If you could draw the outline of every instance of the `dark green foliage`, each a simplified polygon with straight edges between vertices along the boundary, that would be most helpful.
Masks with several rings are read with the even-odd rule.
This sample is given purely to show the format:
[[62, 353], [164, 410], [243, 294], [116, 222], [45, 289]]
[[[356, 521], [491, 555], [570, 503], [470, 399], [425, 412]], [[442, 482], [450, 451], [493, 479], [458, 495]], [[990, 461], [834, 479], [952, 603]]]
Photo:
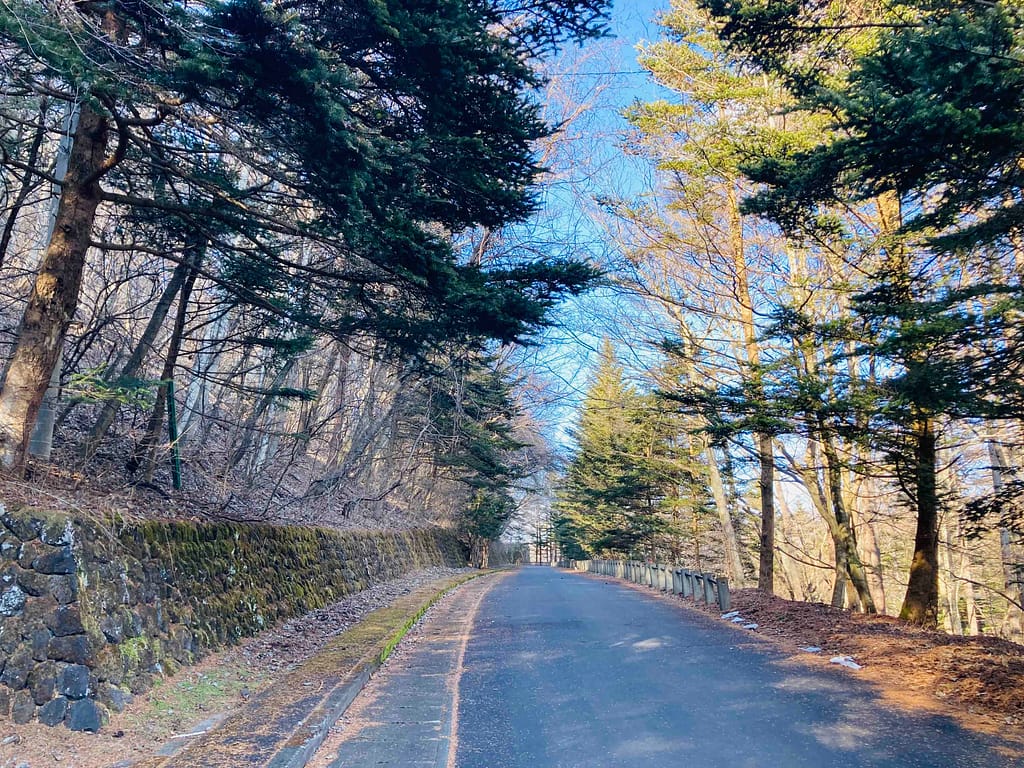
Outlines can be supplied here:
[[0, 12], [0, 38], [25, 60], [15, 79], [79, 94], [112, 122], [117, 146], [106, 175], [108, 201], [117, 207], [119, 245], [143, 239], [148, 247], [173, 253], [197, 235], [209, 245], [207, 276], [260, 313], [341, 337], [370, 332], [402, 354], [418, 353], [456, 337], [520, 341], [548, 321], [547, 310], [562, 296], [582, 290], [595, 276], [592, 269], [574, 260], [536, 260], [526, 256], [493, 272], [458, 263], [449, 242], [450, 234], [475, 226], [496, 228], [525, 218], [535, 209], [530, 188], [538, 172], [532, 144], [548, 132], [529, 93], [539, 83], [532, 64], [561, 41], [601, 34], [605, 0], [549, 0], [524, 4], [452, 0], [323, 3], [303, 0], [282, 6], [250, 0], [226, 0], [194, 6], [174, 2], [83, 4], [56, 13], [40, 2], [21, 0]]
[[433, 394], [431, 406], [434, 410], [433, 422], [438, 433], [438, 458], [441, 465], [452, 469], [456, 478], [477, 492], [503, 494], [510, 484], [521, 477], [510, 458], [525, 445], [515, 438], [515, 421], [520, 412], [513, 400], [512, 385], [508, 372], [485, 358], [475, 355], [468, 355], [453, 364], [444, 377], [443, 384]]
[[480, 490], [473, 495], [461, 519], [461, 528], [472, 536], [487, 540], [495, 540], [501, 536], [515, 512], [517, 507], [515, 501], [506, 491]]
[[[1024, 156], [1024, 63], [1019, 56], [1023, 19], [1021, 9], [1004, 3], [953, 6], [922, 4], [907, 7], [888, 19], [880, 9], [875, 22], [883, 30], [862, 56], [843, 48], [858, 31], [857, 23], [825, 29], [815, 24], [810, 3], [729, 3], [714, 0], [706, 6], [723, 19], [722, 33], [734, 48], [752, 62], [784, 78], [803, 108], [826, 111], [833, 116], [837, 135], [818, 146], [778, 157], [754, 158], [746, 166], [751, 178], [769, 185], [746, 204], [751, 211], [765, 214], [794, 229], [822, 205], [867, 199], [889, 191], [905, 199], [905, 231], [928, 231], [944, 250], [1000, 241], [1023, 231], [1021, 160]], [[850, 69], [845, 77], [830, 77], [837, 67]]]
[[683, 479], [672, 446], [678, 427], [658, 405], [657, 397], [642, 395], [624, 381], [622, 368], [616, 361], [611, 347], [606, 343], [600, 364], [581, 410], [579, 426], [575, 432], [576, 452], [561, 478], [555, 522], [555, 534], [563, 552], [582, 560], [582, 555], [642, 555], [653, 547], [657, 538], [673, 529], [666, 513], [676, 501]]

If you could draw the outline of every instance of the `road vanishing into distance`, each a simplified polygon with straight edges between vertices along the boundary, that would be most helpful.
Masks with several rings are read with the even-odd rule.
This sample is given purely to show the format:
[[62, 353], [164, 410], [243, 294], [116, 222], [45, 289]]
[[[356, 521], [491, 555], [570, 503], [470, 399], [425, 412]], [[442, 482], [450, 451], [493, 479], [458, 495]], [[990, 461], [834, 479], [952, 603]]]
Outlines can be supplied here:
[[313, 760], [312, 768], [366, 768], [373, 766], [452, 768], [827, 768], [999, 768], [1024, 765], [1020, 759], [1001, 753], [991, 739], [962, 729], [950, 718], [888, 709], [873, 690], [842, 668], [824, 669], [803, 664], [733, 628], [668, 600], [609, 579], [537, 566], [472, 581], [436, 606], [400, 651], [370, 683]]

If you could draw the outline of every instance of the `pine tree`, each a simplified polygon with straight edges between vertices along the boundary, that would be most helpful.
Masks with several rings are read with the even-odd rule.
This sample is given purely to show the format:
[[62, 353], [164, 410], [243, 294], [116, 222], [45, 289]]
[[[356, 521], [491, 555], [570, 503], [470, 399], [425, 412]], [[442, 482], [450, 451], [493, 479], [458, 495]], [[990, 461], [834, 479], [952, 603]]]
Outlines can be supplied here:
[[[207, 268], [240, 301], [340, 338], [367, 331], [384, 340], [400, 355], [418, 354], [451, 337], [519, 341], [541, 323], [559, 296], [582, 289], [595, 274], [578, 261], [522, 258], [490, 270], [458, 262], [448, 234], [476, 225], [494, 227], [529, 216], [535, 205], [529, 188], [538, 171], [531, 144], [548, 131], [527, 91], [539, 83], [531, 64], [560, 41], [599, 33], [605, 6], [603, 0], [549, 0], [528, 5], [443, 0], [431, 4], [298, 2], [282, 7], [253, 0], [230, 0], [197, 6], [168, 1], [84, 3], [58, 7], [36, 0], [18, 0], [0, 9], [0, 42], [24, 65], [7, 82], [64, 99], [79, 115], [57, 219], [0, 393], [0, 460], [6, 466], [22, 464], [28, 435], [76, 308], [83, 268], [101, 206], [117, 218], [159, 211], [175, 233], [204, 238], [222, 269]], [[129, 227], [105, 248], [136, 248]], [[169, 236], [164, 254], [175, 257], [188, 240]], [[309, 306], [295, 306], [300, 286], [312, 287]], [[517, 25], [504, 12], [523, 16]]]
[[575, 454], [561, 479], [555, 526], [566, 552], [644, 556], [652, 553], [657, 537], [671, 528], [663, 512], [665, 500], [671, 498], [677, 485], [674, 471], [666, 471], [658, 454], [663, 452], [662, 437], [649, 410], [650, 402], [625, 381], [623, 369], [616, 359], [611, 343], [605, 340], [599, 363], [581, 408], [579, 424], [573, 435], [577, 444]]
[[789, 147], [750, 158], [743, 169], [764, 188], [747, 201], [744, 209], [773, 219], [794, 235], [819, 240], [848, 240], [857, 233], [840, 228], [830, 208], [863, 205], [879, 220], [871, 282], [854, 302], [850, 341], [880, 364], [879, 382], [863, 428], [872, 444], [889, 452], [917, 515], [915, 549], [901, 617], [934, 626], [938, 608], [938, 500], [936, 452], [945, 418], [1002, 418], [1021, 415], [1019, 378], [1006, 372], [1018, 369], [1022, 349], [1013, 320], [1023, 297], [1014, 265], [1020, 228], [1020, 163], [1023, 156], [1021, 62], [1010, 53], [1020, 45], [1020, 11], [1009, 4], [974, 6], [913, 5], [882, 9], [866, 4], [833, 3], [829, 11], [853, 10], [845, 24], [821, 25], [822, 8], [816, 4], [723, 2], [705, 3], [721, 19], [723, 36], [737, 54], [787, 83], [801, 108], [829, 113], [832, 127], [811, 147]]

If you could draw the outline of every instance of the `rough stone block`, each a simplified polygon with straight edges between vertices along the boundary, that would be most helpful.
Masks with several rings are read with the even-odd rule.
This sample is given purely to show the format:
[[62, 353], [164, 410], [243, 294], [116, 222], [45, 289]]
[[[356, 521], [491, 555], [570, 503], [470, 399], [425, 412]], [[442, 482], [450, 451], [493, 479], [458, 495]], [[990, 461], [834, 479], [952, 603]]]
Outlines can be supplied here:
[[39, 534], [41, 541], [46, 544], [54, 546], [62, 546], [71, 545], [74, 540], [74, 527], [71, 519], [54, 519], [43, 524]]
[[25, 624], [22, 618], [14, 617], [16, 618], [6, 618], [0, 622], [0, 672], [2, 672], [4, 663], [10, 655], [14, 653], [22, 641], [22, 635]]
[[9, 561], [17, 559], [21, 544], [21, 542], [12, 535], [4, 531], [0, 530], [0, 561]]
[[14, 695], [11, 710], [11, 719], [17, 724], [23, 725], [31, 721], [35, 715], [36, 707], [32, 697], [31, 693], [26, 690], [19, 690]]
[[112, 645], [107, 645], [98, 652], [96, 662], [93, 667], [98, 681], [105, 681], [119, 686], [125, 679], [125, 662], [119, 649]]
[[53, 575], [65, 575], [74, 573], [77, 569], [77, 562], [72, 548], [69, 544], [55, 549], [50, 548], [32, 560], [31, 564], [33, 569], [41, 573]]
[[19, 539], [24, 542], [33, 540], [38, 536], [39, 528], [38, 521], [33, 521], [20, 515], [16, 515], [8, 510], [0, 503], [0, 522], [5, 527]]
[[81, 731], [96, 732], [110, 719], [104, 707], [93, 699], [82, 699], [70, 703], [65, 721], [68, 728], [74, 731]]
[[108, 614], [100, 620], [99, 625], [100, 630], [109, 643], [117, 644], [123, 641], [125, 637], [125, 624], [124, 617], [119, 614]]
[[18, 563], [22, 568], [31, 569], [33, 561], [41, 557], [51, 549], [37, 540], [23, 542], [18, 555]]
[[30, 645], [33, 659], [40, 662], [47, 660], [48, 646], [49, 642], [52, 637], [52, 633], [49, 630], [42, 628], [31, 631], [30, 640]]
[[47, 621], [50, 617], [57, 606], [56, 602], [49, 596], [44, 596], [27, 601], [26, 605], [22, 613], [22, 617], [28, 630], [45, 626]]
[[89, 694], [90, 670], [87, 666], [73, 664], [61, 668], [57, 676], [56, 685], [57, 691], [61, 694], [72, 700], [84, 698]]
[[88, 666], [96, 662], [96, 656], [93, 644], [87, 635], [76, 635], [65, 637], [53, 637], [48, 646], [48, 655], [50, 659]]
[[9, 617], [20, 615], [23, 611], [27, 601], [27, 593], [16, 584], [3, 590], [0, 594], [0, 616]]
[[80, 608], [76, 605], [59, 606], [48, 618], [46, 624], [55, 636], [60, 637], [82, 634], [86, 631], [82, 621]]
[[56, 726], [64, 721], [69, 708], [69, 701], [61, 696], [46, 703], [39, 709], [38, 716], [39, 721], [43, 724], [51, 727]]
[[44, 661], [33, 668], [28, 677], [27, 685], [36, 705], [43, 705], [54, 697], [57, 671], [57, 665], [51, 661]]
[[115, 685], [108, 683], [103, 683], [98, 686], [96, 699], [108, 709], [115, 712], [121, 712], [133, 701], [134, 697], [131, 693]]
[[59, 575], [49, 576], [50, 593], [59, 604], [65, 605], [75, 602], [78, 598], [78, 580], [75, 574], [69, 575]]
[[32, 671], [36, 663], [31, 654], [31, 649], [23, 646], [17, 649], [7, 660], [3, 672], [0, 676], [0, 683], [4, 683], [13, 690], [17, 691], [26, 688], [29, 675]]
[[24, 569], [18, 568], [14, 574], [18, 585], [28, 594], [34, 597], [39, 597], [50, 593], [50, 576], [38, 573], [30, 569]]
[[132, 694], [138, 695], [144, 693], [153, 687], [154, 680], [153, 675], [146, 672], [140, 672], [131, 676], [127, 681], [128, 687]]
[[10, 715], [11, 705], [14, 693], [11, 689], [4, 685], [0, 685], [0, 718], [8, 717]]

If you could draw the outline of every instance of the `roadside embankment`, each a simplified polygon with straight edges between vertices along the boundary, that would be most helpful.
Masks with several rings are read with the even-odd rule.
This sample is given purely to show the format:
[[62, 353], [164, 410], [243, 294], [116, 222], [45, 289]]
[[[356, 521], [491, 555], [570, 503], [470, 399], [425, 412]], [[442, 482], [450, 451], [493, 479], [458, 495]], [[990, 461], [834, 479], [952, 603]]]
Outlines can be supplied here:
[[60, 512], [0, 506], [0, 717], [21, 724], [35, 720], [48, 725], [63, 724], [75, 730], [97, 730], [133, 696], [149, 690], [161, 676], [289, 618], [329, 605], [346, 596], [414, 570], [435, 566], [464, 566], [462, 550], [452, 534], [438, 529], [395, 532], [346, 532], [304, 527], [180, 521], [102, 521]]

